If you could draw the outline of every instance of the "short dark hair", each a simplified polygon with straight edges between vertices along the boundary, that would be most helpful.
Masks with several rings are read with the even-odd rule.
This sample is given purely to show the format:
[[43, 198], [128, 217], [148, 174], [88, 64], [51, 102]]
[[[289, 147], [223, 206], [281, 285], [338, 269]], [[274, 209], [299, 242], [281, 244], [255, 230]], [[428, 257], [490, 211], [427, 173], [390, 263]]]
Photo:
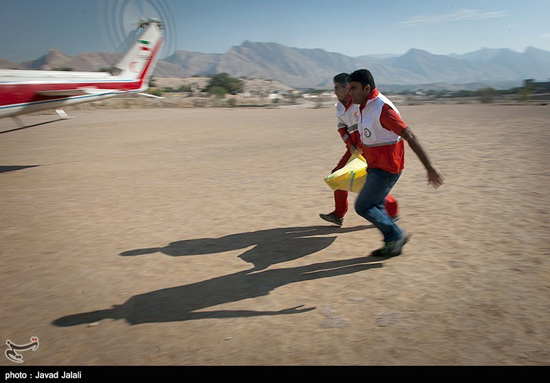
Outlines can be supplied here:
[[340, 73], [333, 78], [333, 82], [335, 83], [339, 83], [341, 86], [345, 87], [347, 84], [347, 77], [350, 75], [347, 73]]
[[360, 82], [363, 88], [367, 85], [370, 85], [371, 89], [371, 90], [375, 88], [376, 87], [373, 75], [372, 74], [369, 70], [365, 69], [361, 69], [355, 71], [348, 76], [346, 80], [348, 83], [351, 82]]

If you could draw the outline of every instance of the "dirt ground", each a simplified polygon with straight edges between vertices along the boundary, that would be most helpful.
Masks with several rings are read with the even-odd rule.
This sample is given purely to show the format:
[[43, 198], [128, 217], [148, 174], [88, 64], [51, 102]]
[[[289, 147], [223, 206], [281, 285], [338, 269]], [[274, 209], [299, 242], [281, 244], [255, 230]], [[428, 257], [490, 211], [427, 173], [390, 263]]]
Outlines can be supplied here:
[[[409, 147], [405, 172], [392, 193], [398, 198], [402, 217], [399, 224], [414, 235], [401, 256], [389, 259], [369, 258], [370, 252], [382, 245], [380, 233], [353, 211], [354, 195], [350, 195], [350, 209], [342, 228], [331, 227], [317, 216], [333, 209], [332, 191], [323, 182], [343, 153], [333, 109], [261, 109], [257, 108], [89, 110], [73, 110], [74, 119], [17, 130], [10, 119], [0, 120], [0, 276], [1, 280], [0, 343], [27, 344], [32, 336], [39, 337], [39, 349], [22, 351], [25, 365], [386, 365], [548, 365], [550, 361], [550, 253], [549, 236], [550, 138], [550, 106], [476, 105], [399, 106], [401, 112], [447, 180], [437, 191], [427, 184], [424, 168]], [[38, 124], [51, 116], [34, 115], [21, 118], [29, 125]], [[4, 355], [0, 365], [15, 366]]]

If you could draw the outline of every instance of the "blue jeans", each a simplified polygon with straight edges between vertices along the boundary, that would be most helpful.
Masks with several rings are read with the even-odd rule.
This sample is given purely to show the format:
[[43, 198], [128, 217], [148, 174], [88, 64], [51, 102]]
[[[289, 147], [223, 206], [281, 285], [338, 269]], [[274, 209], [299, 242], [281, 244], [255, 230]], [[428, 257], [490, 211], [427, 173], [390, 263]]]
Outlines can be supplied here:
[[370, 222], [381, 231], [386, 243], [399, 239], [402, 235], [402, 231], [388, 214], [385, 208], [385, 200], [402, 173], [393, 174], [380, 169], [372, 168], [368, 168], [366, 180], [364, 185], [356, 200], [355, 207], [356, 212]]

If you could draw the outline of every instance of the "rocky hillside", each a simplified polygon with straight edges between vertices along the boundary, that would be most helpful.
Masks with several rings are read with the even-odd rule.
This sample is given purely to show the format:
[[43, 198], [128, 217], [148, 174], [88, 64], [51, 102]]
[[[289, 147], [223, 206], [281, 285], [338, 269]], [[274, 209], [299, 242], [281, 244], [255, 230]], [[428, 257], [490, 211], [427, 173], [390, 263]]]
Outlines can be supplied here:
[[[365, 55], [352, 57], [319, 49], [304, 49], [288, 47], [280, 44], [245, 41], [241, 45], [233, 47], [223, 54], [214, 54], [179, 51], [159, 61], [154, 74], [156, 78], [203, 76], [225, 72], [235, 77], [254, 78], [276, 80], [289, 86], [300, 89], [309, 88], [331, 88], [331, 80], [334, 75], [341, 72], [348, 72], [361, 68], [366, 68], [372, 71], [378, 84], [401, 86], [420, 84], [435, 84], [439, 86], [463, 84], [520, 84], [524, 80], [529, 78], [546, 81], [550, 78], [550, 52], [530, 47], [521, 53], [506, 49], [485, 49], [462, 55], [435, 55], [425, 51], [413, 49], [402, 55], [374, 56]], [[74, 57], [53, 48], [45, 55], [35, 60], [16, 64], [0, 60], [1, 68], [53, 69], [68, 68], [77, 71], [95, 71], [109, 67], [117, 61], [119, 55], [111, 53], [84, 53]]]

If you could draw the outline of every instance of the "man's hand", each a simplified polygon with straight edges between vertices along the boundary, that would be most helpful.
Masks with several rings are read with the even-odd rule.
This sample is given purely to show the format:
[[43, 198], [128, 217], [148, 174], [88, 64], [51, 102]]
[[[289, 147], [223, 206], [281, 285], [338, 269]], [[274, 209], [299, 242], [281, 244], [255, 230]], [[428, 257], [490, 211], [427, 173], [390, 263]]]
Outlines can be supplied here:
[[359, 150], [355, 145], [354, 145], [350, 143], [351, 144], [347, 144], [347, 147], [350, 153], [353, 154], [360, 151]]
[[436, 189], [442, 185], [444, 181], [444, 177], [443, 176], [439, 171], [438, 169], [432, 166], [431, 169], [428, 169], [428, 185], [432, 185]]

